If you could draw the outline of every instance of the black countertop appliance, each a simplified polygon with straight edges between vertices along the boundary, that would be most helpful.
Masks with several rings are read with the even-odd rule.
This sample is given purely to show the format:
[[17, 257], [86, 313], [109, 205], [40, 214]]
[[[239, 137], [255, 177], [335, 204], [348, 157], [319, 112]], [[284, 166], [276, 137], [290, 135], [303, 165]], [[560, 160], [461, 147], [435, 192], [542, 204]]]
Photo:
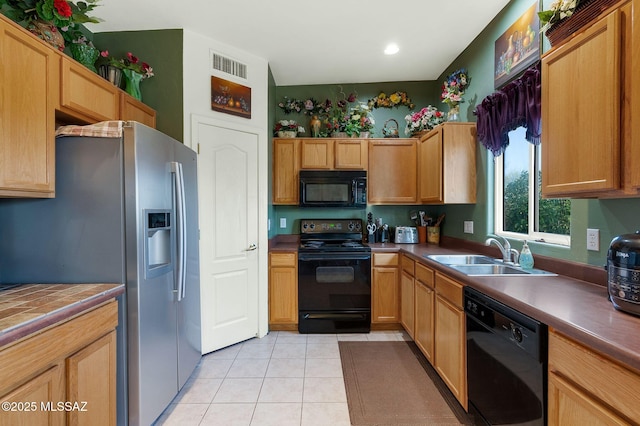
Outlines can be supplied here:
[[620, 235], [612, 239], [607, 256], [608, 286], [609, 298], [616, 309], [640, 316], [640, 230], [634, 233]]

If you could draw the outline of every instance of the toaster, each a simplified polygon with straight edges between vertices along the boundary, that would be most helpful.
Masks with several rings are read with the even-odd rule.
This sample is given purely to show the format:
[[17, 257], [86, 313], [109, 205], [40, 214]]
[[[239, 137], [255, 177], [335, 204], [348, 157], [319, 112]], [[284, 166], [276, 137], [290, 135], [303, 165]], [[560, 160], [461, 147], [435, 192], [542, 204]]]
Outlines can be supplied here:
[[400, 243], [413, 244], [418, 243], [418, 233], [416, 227], [402, 226], [397, 226], [395, 233], [395, 243]]

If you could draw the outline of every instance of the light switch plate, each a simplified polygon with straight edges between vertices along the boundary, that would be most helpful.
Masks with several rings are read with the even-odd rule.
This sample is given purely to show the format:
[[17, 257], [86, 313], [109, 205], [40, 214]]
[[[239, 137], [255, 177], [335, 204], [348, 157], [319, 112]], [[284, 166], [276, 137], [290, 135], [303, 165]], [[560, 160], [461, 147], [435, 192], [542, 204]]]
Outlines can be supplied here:
[[598, 251], [600, 250], [599, 243], [599, 229], [589, 229], [588, 227], [587, 232], [587, 250], [592, 251]]
[[473, 234], [474, 230], [473, 231], [474, 222], [472, 221], [464, 221], [464, 233], [471, 234]]
[[286, 218], [280, 218], [280, 228], [286, 228], [287, 224], [287, 222]]

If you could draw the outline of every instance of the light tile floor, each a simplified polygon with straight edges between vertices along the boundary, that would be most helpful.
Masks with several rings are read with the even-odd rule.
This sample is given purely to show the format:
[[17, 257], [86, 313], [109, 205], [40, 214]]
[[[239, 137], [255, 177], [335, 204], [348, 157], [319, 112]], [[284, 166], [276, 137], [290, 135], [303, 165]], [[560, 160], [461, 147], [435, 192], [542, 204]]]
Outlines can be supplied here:
[[205, 355], [187, 383], [158, 420], [156, 425], [190, 425], [261, 426], [271, 425], [284, 426], [292, 425], [299, 426], [349, 426], [350, 422], [338, 345], [338, 340], [408, 340], [408, 336], [400, 331], [382, 331], [365, 334], [299, 334], [295, 332], [275, 331], [260, 339], [256, 338]]

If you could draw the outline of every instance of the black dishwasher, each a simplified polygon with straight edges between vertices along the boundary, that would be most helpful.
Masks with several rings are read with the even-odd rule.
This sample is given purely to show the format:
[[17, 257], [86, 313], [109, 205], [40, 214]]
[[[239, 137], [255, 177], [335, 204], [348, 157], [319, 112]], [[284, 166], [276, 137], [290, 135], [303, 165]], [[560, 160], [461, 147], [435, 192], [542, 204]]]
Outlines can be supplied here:
[[547, 393], [546, 389], [547, 377], [547, 349], [548, 333], [547, 326], [469, 287], [465, 287], [464, 294], [465, 298], [467, 356], [467, 369], [469, 412], [473, 415], [477, 425], [547, 425]]

